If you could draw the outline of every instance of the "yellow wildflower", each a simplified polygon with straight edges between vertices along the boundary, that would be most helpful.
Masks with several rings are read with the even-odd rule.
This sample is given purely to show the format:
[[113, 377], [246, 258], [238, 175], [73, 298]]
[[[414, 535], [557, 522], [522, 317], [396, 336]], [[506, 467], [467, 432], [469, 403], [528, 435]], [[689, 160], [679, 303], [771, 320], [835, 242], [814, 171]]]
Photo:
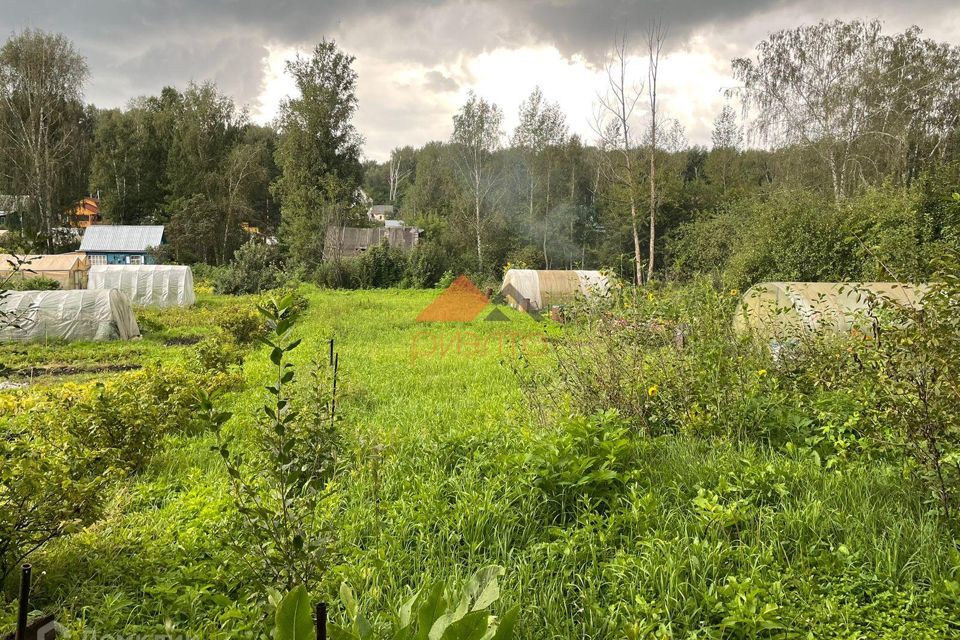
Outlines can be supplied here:
[[652, 385], [652, 386], [648, 388], [647, 392], [650, 397], [656, 396], [658, 393], [658, 386], [656, 385]]
[[767, 374], [767, 370], [765, 369], [761, 369], [757, 371], [758, 378], [759, 377], [765, 377]]

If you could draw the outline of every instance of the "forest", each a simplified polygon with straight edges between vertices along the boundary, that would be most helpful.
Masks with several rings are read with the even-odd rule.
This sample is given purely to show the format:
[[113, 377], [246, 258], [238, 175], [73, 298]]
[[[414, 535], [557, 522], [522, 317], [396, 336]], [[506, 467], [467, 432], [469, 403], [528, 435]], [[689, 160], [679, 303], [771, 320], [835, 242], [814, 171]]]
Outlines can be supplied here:
[[[593, 137], [575, 136], [561, 107], [533, 85], [510, 132], [500, 105], [466, 92], [445, 140], [396, 147], [384, 162], [364, 158], [354, 57], [327, 39], [285, 68], [296, 89], [270, 124], [254, 124], [246, 108], [208, 81], [168, 88], [112, 110], [86, 103], [87, 61], [66, 36], [30, 28], [16, 33], [0, 47], [0, 247], [14, 255], [0, 277], [0, 335], [15, 335], [24, 319], [5, 305], [12, 295], [76, 294], [29, 274], [29, 255], [76, 250], [71, 215], [79, 198], [95, 195], [105, 224], [164, 225], [166, 242], [153, 249], [158, 266], [190, 265], [191, 302], [157, 308], [128, 304], [136, 339], [0, 341], [0, 635], [48, 619], [59, 637], [392, 640], [873, 638], [939, 640], [960, 632], [960, 47], [926, 38], [918, 28], [888, 34], [879, 21], [827, 21], [772, 32], [731, 67], [735, 80], [714, 120], [710, 146], [690, 145], [678, 119], [661, 102], [669, 30], [655, 21], [641, 40], [614, 39], [606, 60], [607, 88], [594, 98]], [[877, 295], [849, 330], [835, 331], [819, 315], [788, 337], [740, 326], [748, 289], [766, 281], [848, 285], [878, 281], [923, 294], [916, 305]], [[496, 293], [507, 269], [599, 270], [610, 287], [600, 295], [577, 295], [537, 315]], [[414, 248], [381, 244], [350, 258], [326, 254], [326, 233], [339, 226], [372, 227], [371, 205], [393, 205], [397, 218], [424, 231]], [[422, 322], [425, 310], [458, 290], [484, 311], [472, 321]]]
[[[733, 288], [761, 280], [922, 279], [940, 247], [957, 245], [957, 208], [949, 198], [958, 181], [960, 79], [958, 47], [923, 38], [919, 28], [885, 35], [879, 22], [828, 22], [774, 33], [756, 47], [755, 57], [731, 61], [738, 86], [730, 89], [726, 106], [716, 115], [710, 147], [690, 146], [678, 121], [658, 107], [656, 67], [637, 55], [656, 61], [665, 33], [650, 32], [645, 49], [632, 51], [625, 40], [615, 43], [608, 61], [609, 92], [597, 97], [593, 140], [570, 134], [564, 113], [535, 86], [521, 106], [516, 130], [505, 132], [501, 107], [471, 93], [454, 118], [451, 137], [417, 147], [398, 145], [387, 162], [363, 161], [362, 135], [352, 123], [358, 106], [352, 57], [327, 41], [287, 65], [298, 90], [270, 126], [252, 124], [246, 109], [208, 82], [134, 99], [123, 109], [102, 110], [82, 101], [88, 71], [84, 59], [64, 36], [27, 31], [11, 38], [1, 52], [3, 115], [1, 193], [28, 198], [21, 216], [7, 220], [9, 249], [54, 249], [71, 205], [85, 194], [100, 194], [103, 221], [119, 224], [166, 224], [170, 261], [224, 267], [248, 238], [244, 223], [279, 239], [279, 247], [261, 256], [307, 280], [331, 286], [432, 286], [447, 272], [472, 274], [480, 281], [498, 280], [505, 264], [538, 268], [607, 268], [632, 281], [674, 281], [709, 272]], [[373, 282], [357, 278], [350, 264], [323, 264], [323, 236], [330, 223], [365, 225], [368, 203], [394, 205], [404, 222], [424, 229], [426, 241], [411, 256], [385, 251]], [[53, 82], [43, 104], [23, 102], [32, 63], [44, 51]], [[24, 135], [43, 107], [55, 109], [39, 147]]]

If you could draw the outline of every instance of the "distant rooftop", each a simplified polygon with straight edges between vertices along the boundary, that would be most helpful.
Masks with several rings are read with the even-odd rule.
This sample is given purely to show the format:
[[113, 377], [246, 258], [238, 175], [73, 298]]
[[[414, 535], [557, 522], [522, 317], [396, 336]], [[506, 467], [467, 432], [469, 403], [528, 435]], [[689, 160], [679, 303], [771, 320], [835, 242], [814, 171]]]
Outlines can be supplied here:
[[81, 242], [80, 251], [87, 252], [143, 252], [152, 247], [156, 247], [161, 244], [164, 231], [163, 225], [95, 225], [88, 227], [85, 231]]

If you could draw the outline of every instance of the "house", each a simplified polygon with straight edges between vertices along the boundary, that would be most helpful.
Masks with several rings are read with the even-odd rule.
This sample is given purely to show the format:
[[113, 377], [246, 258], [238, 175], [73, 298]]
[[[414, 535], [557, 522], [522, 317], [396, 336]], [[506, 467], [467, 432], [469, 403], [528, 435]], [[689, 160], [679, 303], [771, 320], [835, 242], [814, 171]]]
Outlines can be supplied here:
[[382, 223], [395, 218], [395, 207], [392, 205], [373, 205], [368, 209], [367, 214], [368, 219]]
[[331, 260], [355, 257], [360, 255], [368, 249], [379, 245], [385, 241], [392, 247], [396, 247], [406, 251], [412, 250], [419, 242], [423, 230], [413, 227], [385, 227], [363, 228], [329, 226], [326, 232], [324, 248], [324, 260]]
[[82, 229], [97, 224], [101, 221], [99, 205], [99, 199], [92, 197], [83, 197], [77, 204], [71, 214], [71, 218], [75, 226]]
[[0, 226], [7, 226], [14, 221], [10, 219], [27, 210], [29, 206], [29, 197], [0, 194]]
[[94, 225], [85, 229], [79, 250], [87, 255], [90, 265], [106, 264], [123, 265], [154, 264], [155, 260], [150, 250], [162, 244], [164, 229], [163, 225]]

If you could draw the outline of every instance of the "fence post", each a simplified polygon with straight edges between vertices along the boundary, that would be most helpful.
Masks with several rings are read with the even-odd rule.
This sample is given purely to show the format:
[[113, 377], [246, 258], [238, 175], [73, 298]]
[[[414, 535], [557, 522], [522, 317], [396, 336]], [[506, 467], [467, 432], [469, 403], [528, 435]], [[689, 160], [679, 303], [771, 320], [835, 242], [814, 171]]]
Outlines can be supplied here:
[[28, 563], [22, 565], [21, 572], [21, 576], [17, 623], [15, 636], [16, 640], [26, 640], [27, 618], [28, 620], [31, 573], [31, 565]]
[[327, 640], [327, 604], [324, 602], [319, 602], [316, 607], [316, 613], [315, 617], [316, 623], [316, 636], [317, 640]]

